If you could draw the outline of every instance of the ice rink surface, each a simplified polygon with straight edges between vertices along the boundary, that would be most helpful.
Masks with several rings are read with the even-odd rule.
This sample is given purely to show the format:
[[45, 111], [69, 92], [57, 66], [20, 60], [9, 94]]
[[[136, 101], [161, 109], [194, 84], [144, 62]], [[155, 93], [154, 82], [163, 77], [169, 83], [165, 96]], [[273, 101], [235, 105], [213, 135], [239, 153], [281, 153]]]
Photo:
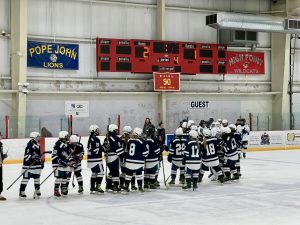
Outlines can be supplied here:
[[[54, 181], [53, 176], [41, 187], [42, 199], [33, 200], [33, 184], [32, 179], [26, 188], [27, 200], [18, 200], [18, 193], [20, 179], [9, 191], [5, 190], [3, 194], [8, 200], [0, 203], [1, 225], [15, 225], [19, 224], [42, 225], [58, 225], [62, 224], [81, 225], [115, 225], [119, 224], [134, 225], [191, 225], [195, 224], [238, 225], [250, 224], [254, 225], [300, 225], [300, 151], [277, 151], [273, 152], [258, 152], [248, 153], [246, 159], [241, 160], [242, 172], [242, 178], [238, 182], [221, 185], [208, 179], [206, 174], [203, 182], [197, 191], [182, 191], [180, 187], [172, 187], [167, 191], [163, 186], [158, 191], [142, 193], [131, 193], [127, 195], [106, 193], [102, 195], [89, 195], [89, 183], [90, 171], [83, 162], [83, 172], [85, 192], [82, 196], [77, 194], [77, 183], [74, 189], [70, 184], [70, 194], [67, 198], [57, 199], [52, 198]], [[4, 189], [20, 174], [22, 165], [4, 165]], [[52, 171], [50, 164], [46, 164], [42, 174], [42, 180]], [[165, 160], [166, 176], [170, 175], [170, 164]], [[162, 169], [159, 177], [162, 182]]]

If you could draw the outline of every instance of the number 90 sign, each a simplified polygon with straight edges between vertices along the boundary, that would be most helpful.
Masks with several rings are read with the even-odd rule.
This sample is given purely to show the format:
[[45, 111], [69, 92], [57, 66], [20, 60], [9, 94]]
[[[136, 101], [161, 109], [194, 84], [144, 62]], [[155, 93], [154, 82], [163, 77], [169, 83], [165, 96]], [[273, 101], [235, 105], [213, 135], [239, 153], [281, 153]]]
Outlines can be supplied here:
[[180, 91], [180, 73], [165, 73], [155, 72], [154, 74], [153, 72], [154, 82], [154, 91]]

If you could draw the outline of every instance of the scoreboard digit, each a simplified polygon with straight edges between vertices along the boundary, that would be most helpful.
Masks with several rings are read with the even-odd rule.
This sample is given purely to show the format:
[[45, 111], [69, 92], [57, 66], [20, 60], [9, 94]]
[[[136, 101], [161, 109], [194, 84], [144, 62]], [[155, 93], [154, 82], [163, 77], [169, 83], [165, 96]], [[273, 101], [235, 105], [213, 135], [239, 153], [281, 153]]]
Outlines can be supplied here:
[[178, 72], [182, 74], [222, 74], [226, 73], [226, 55], [227, 47], [223, 45], [188, 42], [160, 41], [154, 40], [117, 39], [97, 38], [96, 54], [97, 62], [97, 72], [107, 71], [108, 72], [123, 72], [142, 73], [165, 72]]

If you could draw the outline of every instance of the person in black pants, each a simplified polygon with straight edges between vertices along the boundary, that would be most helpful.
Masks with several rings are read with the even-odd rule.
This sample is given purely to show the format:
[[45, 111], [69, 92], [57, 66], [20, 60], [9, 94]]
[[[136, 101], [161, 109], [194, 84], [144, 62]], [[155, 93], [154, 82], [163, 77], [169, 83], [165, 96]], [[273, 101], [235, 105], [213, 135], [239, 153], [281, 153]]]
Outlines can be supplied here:
[[6, 200], [6, 198], [1, 195], [1, 194], [3, 190], [3, 174], [2, 167], [4, 159], [7, 158], [7, 154], [4, 154], [3, 151], [3, 143], [1, 142], [2, 138], [1, 132], [0, 134], [0, 201]]

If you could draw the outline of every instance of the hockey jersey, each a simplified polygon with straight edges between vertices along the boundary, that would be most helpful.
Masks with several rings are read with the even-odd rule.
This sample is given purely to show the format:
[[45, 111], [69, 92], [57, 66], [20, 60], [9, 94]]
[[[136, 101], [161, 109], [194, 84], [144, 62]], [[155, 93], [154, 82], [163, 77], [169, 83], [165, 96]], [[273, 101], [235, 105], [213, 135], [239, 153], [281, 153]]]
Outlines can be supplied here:
[[41, 156], [40, 147], [39, 143], [32, 139], [26, 145], [23, 163], [23, 169], [25, 170], [30, 168], [31, 171], [36, 170], [41, 170], [42, 168]]
[[129, 139], [126, 148], [127, 148], [126, 159], [126, 163], [138, 164], [141, 166], [145, 165], [144, 164], [144, 159], [148, 157], [149, 151], [143, 141], [139, 139]]
[[198, 149], [197, 142], [194, 140], [190, 141], [189, 141], [184, 151], [184, 158], [185, 164], [190, 164], [199, 165], [200, 167], [201, 159], [200, 149]]
[[107, 155], [107, 162], [110, 163], [115, 162], [113, 161], [118, 160], [118, 157], [122, 156], [124, 153], [124, 148], [123, 150], [121, 139], [116, 135], [111, 135], [113, 136], [109, 136], [109, 139], [105, 138], [104, 143], [104, 150]]
[[171, 146], [169, 150], [170, 155], [172, 159], [172, 161], [178, 162], [182, 162], [183, 157], [185, 149], [186, 149], [187, 143], [187, 139], [183, 138], [178, 138], [178, 137], [172, 141]]
[[233, 160], [237, 160], [237, 155], [238, 153], [236, 140], [235, 139], [233, 134], [227, 135], [227, 134], [223, 136], [224, 145], [223, 150], [224, 148], [224, 153], [225, 157], [230, 158]]
[[92, 136], [92, 134], [89, 138], [88, 144], [87, 157], [87, 164], [88, 168], [92, 168], [101, 163], [102, 161], [102, 156], [103, 148], [101, 144], [100, 139], [96, 136]]
[[[63, 152], [66, 152], [67, 155], [69, 152], [68, 144], [62, 141], [63, 140], [58, 140], [55, 144], [53, 148], [52, 155], [52, 167], [55, 168], [59, 166], [59, 159], [62, 159], [62, 157]], [[64, 157], [63, 156], [64, 160], [66, 160], [66, 157]]]
[[215, 161], [219, 162], [219, 159], [217, 150], [220, 149], [221, 143], [222, 145], [222, 140], [219, 139], [215, 137], [211, 137], [206, 139], [205, 140], [203, 144], [202, 153], [202, 158], [203, 162], [208, 164], [211, 162]]
[[149, 163], [153, 163], [154, 164], [158, 162], [160, 153], [160, 149], [156, 141], [150, 138], [149, 138], [144, 141], [147, 149], [149, 153], [145, 160], [145, 162], [149, 164]]

